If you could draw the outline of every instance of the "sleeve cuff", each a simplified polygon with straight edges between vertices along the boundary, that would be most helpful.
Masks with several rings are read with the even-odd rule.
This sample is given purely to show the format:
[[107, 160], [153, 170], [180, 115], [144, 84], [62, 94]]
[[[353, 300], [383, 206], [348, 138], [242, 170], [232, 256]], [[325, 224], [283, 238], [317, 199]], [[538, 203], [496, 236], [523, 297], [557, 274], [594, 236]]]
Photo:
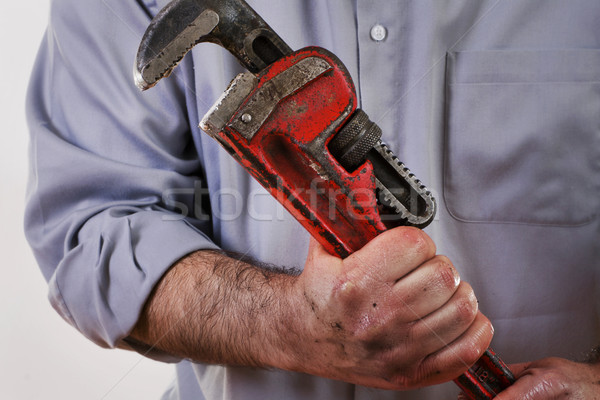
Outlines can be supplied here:
[[153, 288], [169, 268], [181, 258], [194, 251], [206, 249], [219, 249], [202, 232], [184, 220], [169, 220], [169, 214], [157, 211], [141, 211], [127, 214], [126, 210], [109, 209], [88, 221], [78, 234], [78, 245], [69, 251], [59, 265], [49, 284], [49, 298], [55, 309], [69, 322], [95, 343], [103, 347], [116, 347], [132, 330]]

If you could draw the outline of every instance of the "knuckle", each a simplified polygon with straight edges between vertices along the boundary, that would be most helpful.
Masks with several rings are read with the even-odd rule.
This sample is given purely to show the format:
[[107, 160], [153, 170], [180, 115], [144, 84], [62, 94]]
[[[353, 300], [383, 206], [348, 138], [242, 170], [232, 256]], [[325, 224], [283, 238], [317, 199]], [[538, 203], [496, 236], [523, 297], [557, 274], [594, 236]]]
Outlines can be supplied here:
[[414, 231], [417, 238], [417, 245], [419, 250], [429, 257], [433, 257], [436, 252], [436, 247], [433, 241], [426, 233], [419, 229], [414, 228], [413, 233]]
[[346, 277], [342, 277], [333, 286], [327, 300], [328, 307], [327, 308], [329, 311], [328, 316], [338, 322], [344, 322], [344, 327], [349, 328], [349, 321], [353, 321], [359, 318], [359, 314], [361, 309], [361, 305], [364, 301], [364, 294], [358, 283], [353, 280]]
[[392, 298], [390, 300], [390, 304], [394, 304], [395, 308], [396, 319], [400, 322], [409, 322], [415, 319], [415, 316], [413, 306], [417, 297], [417, 292], [413, 290], [404, 290], [406, 291], [398, 292], [394, 293]]
[[406, 242], [411, 244], [413, 248], [417, 251], [428, 255], [428, 258], [432, 257], [435, 253], [436, 249], [435, 245], [431, 238], [422, 230], [414, 227], [401, 227], [397, 228], [397, 232], [402, 235], [402, 240]]
[[471, 289], [471, 291], [457, 298], [455, 307], [456, 313], [455, 317], [458, 323], [462, 325], [470, 325], [475, 319], [477, 315], [478, 309], [478, 305], [476, 299]]
[[436, 285], [440, 287], [441, 289], [453, 291], [457, 288], [460, 282], [459, 275], [455, 268], [449, 260], [445, 257], [440, 257], [436, 260], [436, 264], [434, 269], [435, 279]]
[[333, 297], [339, 300], [343, 303], [350, 302], [357, 299], [361, 297], [360, 289], [357, 284], [356, 280], [349, 276], [345, 276], [340, 278], [333, 288]]

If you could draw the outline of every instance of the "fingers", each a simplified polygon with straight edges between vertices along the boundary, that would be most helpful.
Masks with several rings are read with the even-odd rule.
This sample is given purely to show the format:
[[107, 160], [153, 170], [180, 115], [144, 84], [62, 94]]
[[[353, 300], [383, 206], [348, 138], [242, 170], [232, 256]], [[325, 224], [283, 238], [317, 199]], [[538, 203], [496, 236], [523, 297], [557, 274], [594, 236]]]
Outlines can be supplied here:
[[416, 338], [419, 338], [419, 351], [423, 351], [427, 354], [433, 354], [447, 346], [461, 336], [464, 332], [468, 330], [478, 316], [478, 307], [477, 300], [470, 285], [466, 283], [461, 283], [458, 289], [446, 304], [432, 313], [414, 323], [411, 329], [411, 335]]
[[309, 241], [309, 245], [307, 259], [307, 263], [311, 262], [318, 258], [319, 259], [324, 259], [326, 260], [330, 258], [336, 258], [335, 256], [328, 253], [324, 246], [319, 243], [313, 236], [310, 236]]
[[[397, 304], [394, 305], [398, 311], [405, 311], [407, 314], [399, 317], [406, 321], [414, 321], [423, 318], [446, 304], [455, 293], [460, 283], [460, 278], [458, 273], [448, 258], [444, 256], [436, 256], [423, 264], [398, 281], [394, 286], [393, 290]], [[465, 290], [461, 294], [467, 294]]]
[[439, 383], [453, 379], [464, 373], [467, 369], [477, 361], [489, 346], [493, 336], [493, 328], [489, 320], [482, 314], [479, 311], [476, 318], [466, 331], [455, 340], [442, 348], [437, 352], [427, 357], [422, 364], [423, 375], [429, 384]]
[[314, 274], [318, 275], [322, 274], [326, 274], [327, 276], [334, 275], [341, 273], [342, 261], [339, 257], [330, 254], [312, 235], [310, 238], [308, 252], [304, 267], [304, 271], [308, 274]]
[[532, 366], [532, 362], [524, 362], [526, 363], [510, 364], [509, 368], [513, 374], [517, 379], [522, 376], [524, 372]]
[[428, 235], [416, 228], [408, 227], [398, 227], [382, 233], [358, 251], [347, 258], [345, 262], [347, 270], [356, 269], [378, 281], [385, 282], [394, 282], [410, 272], [426, 261], [434, 257], [436, 250], [435, 245]]
[[439, 383], [455, 378], [476, 362], [490, 343], [493, 332], [490, 322], [478, 310], [477, 302], [471, 287], [461, 281], [455, 268], [447, 257], [435, 255], [435, 245], [425, 233], [415, 228], [401, 227], [384, 232], [352, 255], [343, 260], [328, 254], [324, 248], [312, 239], [304, 272], [300, 278], [299, 293], [306, 303], [308, 332], [315, 337], [310, 353], [316, 361], [326, 354], [321, 363], [317, 362], [320, 375], [338, 377], [351, 376], [350, 381], [385, 388], [412, 388]]

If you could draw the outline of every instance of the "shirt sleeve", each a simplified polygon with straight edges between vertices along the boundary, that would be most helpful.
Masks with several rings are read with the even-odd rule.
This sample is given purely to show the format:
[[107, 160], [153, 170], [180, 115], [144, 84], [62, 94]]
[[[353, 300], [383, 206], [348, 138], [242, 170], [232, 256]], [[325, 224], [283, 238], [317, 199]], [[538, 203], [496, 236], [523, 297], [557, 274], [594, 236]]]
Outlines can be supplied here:
[[[155, 89], [142, 93], [133, 84], [132, 67], [141, 37], [150, 20], [147, 12], [137, 1], [107, 0], [57, 0], [52, 2], [48, 29], [40, 49], [28, 90], [27, 115], [30, 132], [30, 175], [25, 221], [26, 235], [49, 286], [49, 300], [61, 316], [99, 346], [108, 347], [121, 345], [135, 324], [146, 300], [157, 282], [174, 262], [195, 250], [217, 248], [210, 239], [210, 221], [182, 213], [193, 209], [192, 192], [202, 180], [203, 172], [190, 130], [188, 111], [193, 98], [186, 89], [193, 77], [180, 73], [178, 77], [162, 81]], [[182, 196], [189, 200], [170, 201]]]

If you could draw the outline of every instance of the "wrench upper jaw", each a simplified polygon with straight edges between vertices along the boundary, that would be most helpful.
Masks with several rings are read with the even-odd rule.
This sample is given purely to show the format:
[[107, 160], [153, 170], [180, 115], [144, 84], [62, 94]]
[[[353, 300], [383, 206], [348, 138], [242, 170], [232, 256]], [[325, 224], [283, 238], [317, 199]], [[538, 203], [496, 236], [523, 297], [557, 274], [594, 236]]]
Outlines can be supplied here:
[[197, 43], [215, 40], [210, 36], [219, 23], [220, 17], [216, 12], [210, 9], [201, 9], [196, 1], [184, 1], [173, 1], [160, 11], [152, 21], [146, 31], [139, 46], [133, 73], [136, 86], [142, 90], [153, 87], [160, 79], [169, 75], [185, 55]]
[[242, 0], [173, 0], [156, 15], [145, 32], [139, 47], [134, 68], [134, 79], [137, 86], [143, 90], [153, 87], [161, 78], [169, 75], [183, 57], [199, 42], [211, 42], [221, 45], [237, 58], [239, 62], [251, 72], [256, 73], [282, 56], [291, 53], [291, 49], [283, 41], [249, 5]]

